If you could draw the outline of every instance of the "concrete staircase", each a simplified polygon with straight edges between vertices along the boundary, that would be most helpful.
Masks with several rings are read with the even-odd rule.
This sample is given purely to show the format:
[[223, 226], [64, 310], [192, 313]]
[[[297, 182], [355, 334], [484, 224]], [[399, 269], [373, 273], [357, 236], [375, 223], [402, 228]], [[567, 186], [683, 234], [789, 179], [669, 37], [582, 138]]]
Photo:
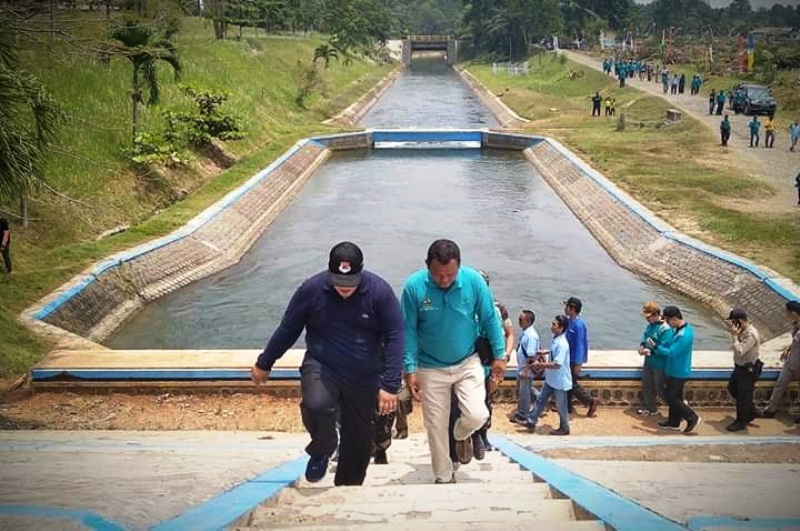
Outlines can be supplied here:
[[581, 512], [571, 500], [560, 497], [545, 483], [535, 482], [532, 473], [523, 470], [498, 451], [487, 452], [485, 459], [461, 466], [456, 473], [457, 484], [434, 484], [427, 441], [423, 434], [406, 440], [394, 441], [389, 451], [389, 465], [370, 465], [365, 483], [359, 487], [333, 487], [334, 462], [328, 474], [321, 482], [313, 484], [301, 479], [295, 487], [285, 489], [240, 520], [240, 524], [232, 529], [286, 529], [324, 531], [357, 529], [365, 531], [411, 529], [415, 531], [496, 530], [530, 529], [533, 523], [549, 531], [600, 531], [606, 528], [600, 521], [580, 518]]

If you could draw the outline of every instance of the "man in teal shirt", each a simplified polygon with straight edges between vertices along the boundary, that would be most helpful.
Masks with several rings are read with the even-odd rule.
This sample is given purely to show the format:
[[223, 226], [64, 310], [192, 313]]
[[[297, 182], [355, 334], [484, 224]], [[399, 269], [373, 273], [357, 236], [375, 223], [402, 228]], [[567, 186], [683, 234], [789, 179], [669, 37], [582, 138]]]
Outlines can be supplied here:
[[648, 300], [643, 306], [642, 315], [648, 323], [643, 333], [638, 351], [640, 355], [645, 356], [642, 371], [642, 390], [643, 400], [642, 407], [637, 410], [638, 414], [644, 416], [658, 415], [657, 399], [661, 398], [665, 400], [665, 374], [666, 358], [653, 352], [653, 348], [648, 347], [648, 339], [653, 339], [656, 346], [667, 343], [672, 335], [672, 329], [661, 319], [661, 311], [657, 303]]
[[684, 319], [679, 308], [675, 306], [665, 306], [662, 314], [667, 323], [675, 332], [668, 342], [658, 345], [652, 337], [647, 340], [648, 347], [655, 353], [666, 357], [665, 373], [667, 377], [665, 394], [669, 407], [668, 420], [659, 423], [659, 428], [671, 430], [680, 430], [681, 420], [686, 420], [687, 424], [682, 432], [689, 434], [697, 428], [702, 421], [701, 417], [688, 406], [684, 399], [684, 386], [691, 374], [693, 346], [693, 329]]
[[484, 425], [489, 415], [485, 402], [486, 393], [484, 373], [474, 346], [480, 329], [490, 342], [493, 357], [492, 376], [496, 384], [503, 380], [505, 369], [505, 345], [503, 333], [490, 290], [477, 270], [462, 266], [459, 246], [451, 240], [441, 239], [433, 242], [429, 248], [426, 260], [427, 268], [413, 273], [404, 284], [401, 297], [401, 307], [405, 322], [406, 340], [404, 367], [407, 387], [415, 399], [422, 401], [434, 475], [436, 483], [450, 483], [455, 481], [448, 445], [448, 426], [452, 392], [457, 397], [461, 414], [454, 427], [457, 456], [462, 463], [468, 463], [473, 454], [471, 434]]

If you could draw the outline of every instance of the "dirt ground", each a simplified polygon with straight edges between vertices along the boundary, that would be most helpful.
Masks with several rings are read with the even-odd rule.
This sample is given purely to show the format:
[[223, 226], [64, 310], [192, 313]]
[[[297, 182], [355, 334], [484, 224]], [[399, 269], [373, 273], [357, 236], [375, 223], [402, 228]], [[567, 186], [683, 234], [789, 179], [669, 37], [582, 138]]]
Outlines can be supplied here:
[[[73, 430], [223, 430], [304, 432], [299, 413], [298, 399], [273, 397], [265, 394], [233, 393], [92, 394], [64, 392], [32, 392], [26, 388], [0, 395], [0, 430], [32, 429]], [[770, 444], [766, 450], [762, 444], [736, 448], [705, 448], [698, 454], [682, 446], [588, 450], [569, 449], [547, 452], [548, 456], [586, 459], [707, 460], [709, 455], [722, 456], [721, 460], [736, 462], [796, 462], [800, 457], [800, 446]], [[587, 418], [583, 407], [577, 406], [570, 422], [572, 435], [627, 436], [663, 436], [656, 426], [661, 417], [640, 418], [630, 409], [601, 407], [596, 418]], [[800, 426], [795, 424], [792, 415], [780, 414], [777, 419], [759, 419], [747, 430], [736, 435], [743, 438], [752, 437], [800, 435]], [[730, 409], [703, 409], [698, 411], [704, 420], [698, 434], [704, 436], [732, 435], [724, 427], [733, 420]], [[495, 405], [492, 431], [499, 433], [529, 433], [525, 429], [509, 422], [507, 416], [515, 406], [510, 402]], [[550, 412], [542, 418], [536, 432], [545, 437], [558, 422], [557, 413]], [[424, 431], [419, 403], [409, 418], [410, 431], [420, 433]], [[752, 452], [741, 448], [755, 448]]]
[[696, 445], [633, 447], [605, 447], [598, 449], [569, 449], [547, 450], [539, 452], [543, 457], [558, 459], [576, 459], [614, 461], [652, 461], [697, 462], [756, 463], [800, 463], [800, 447], [796, 444], [778, 444], [726, 445]]

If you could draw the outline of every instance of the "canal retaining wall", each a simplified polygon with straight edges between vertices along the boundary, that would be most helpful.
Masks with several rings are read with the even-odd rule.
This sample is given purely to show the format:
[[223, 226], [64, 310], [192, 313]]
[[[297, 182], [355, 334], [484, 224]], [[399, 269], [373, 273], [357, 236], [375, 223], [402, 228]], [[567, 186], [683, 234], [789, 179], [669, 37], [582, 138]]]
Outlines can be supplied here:
[[521, 117], [501, 101], [499, 97], [493, 93], [467, 70], [463, 69], [462, 70], [456, 69], [456, 71], [463, 80], [473, 91], [482, 103], [492, 114], [498, 121], [503, 128], [510, 129], [517, 129], [522, 127], [530, 121]]
[[323, 123], [330, 124], [336, 124], [348, 127], [355, 127], [360, 121], [380, 99], [399, 77], [401, 73], [399, 70], [394, 70], [381, 79], [377, 84], [354, 103], [342, 111], [332, 118], [324, 121]]
[[104, 348], [95, 342], [103, 341], [122, 321], [146, 303], [236, 263], [300, 190], [308, 178], [330, 153], [324, 144], [306, 139], [295, 146], [274, 163], [172, 234], [126, 252], [120, 253], [95, 266], [55, 292], [22, 315], [24, 321], [60, 348]]
[[731, 308], [745, 308], [764, 337], [775, 337], [788, 329], [785, 311], [785, 301], [798, 297], [797, 290], [786, 289], [787, 280], [757, 267], [734, 255], [684, 236], [655, 216], [556, 141], [548, 139], [526, 150], [526, 155], [547, 182], [608, 252], [621, 266], [659, 282], [706, 304], [725, 318]]

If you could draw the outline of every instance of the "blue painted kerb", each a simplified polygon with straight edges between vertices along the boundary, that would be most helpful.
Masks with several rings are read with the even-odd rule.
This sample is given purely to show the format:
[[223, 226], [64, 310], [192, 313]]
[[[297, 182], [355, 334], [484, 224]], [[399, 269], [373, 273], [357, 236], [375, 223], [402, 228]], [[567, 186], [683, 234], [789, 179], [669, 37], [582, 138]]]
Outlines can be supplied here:
[[222, 494], [195, 507], [176, 517], [153, 526], [150, 531], [215, 531], [224, 529], [241, 517], [298, 480], [304, 472], [309, 456], [304, 455], [292, 461], [285, 463], [241, 484]]
[[560, 466], [549, 460], [523, 448], [503, 437], [490, 435], [490, 442], [512, 460], [538, 477], [569, 498], [576, 504], [616, 531], [685, 531], [685, 527], [651, 511], [619, 495]]

